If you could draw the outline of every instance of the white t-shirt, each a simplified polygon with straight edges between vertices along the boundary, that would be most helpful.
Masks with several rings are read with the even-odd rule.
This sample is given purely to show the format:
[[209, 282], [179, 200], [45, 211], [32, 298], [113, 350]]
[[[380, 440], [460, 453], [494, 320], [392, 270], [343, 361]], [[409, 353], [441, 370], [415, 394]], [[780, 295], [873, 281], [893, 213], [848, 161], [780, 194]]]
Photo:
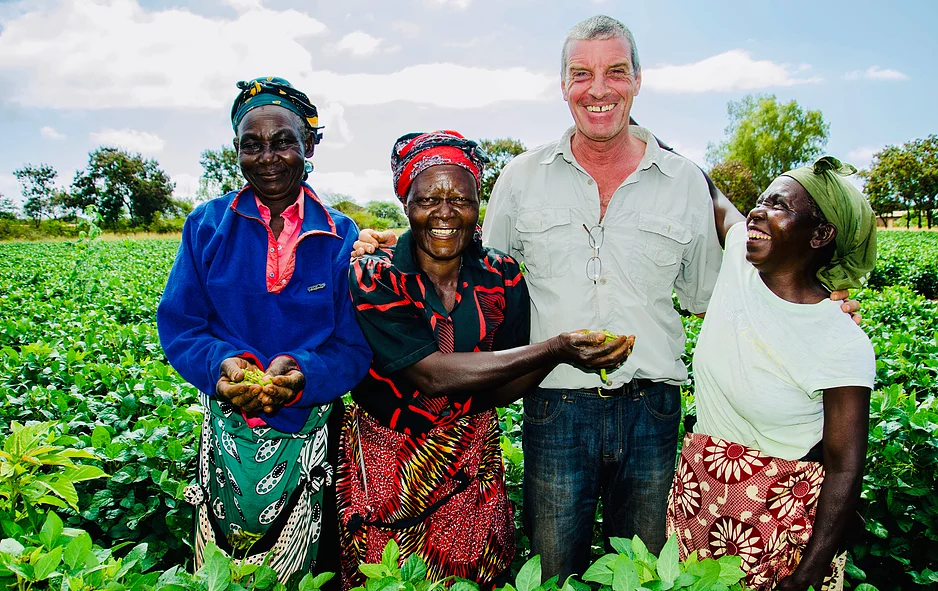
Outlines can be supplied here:
[[738, 223], [728, 231], [722, 268], [697, 343], [693, 363], [698, 422], [695, 431], [753, 447], [770, 456], [788, 459], [799, 459], [821, 440], [823, 432], [823, 389], [845, 386], [873, 387], [875, 375], [875, 357], [869, 338], [834, 301], [826, 300], [816, 304], [795, 304], [779, 298], [763, 282], [758, 272], [745, 258], [747, 235], [745, 223]]

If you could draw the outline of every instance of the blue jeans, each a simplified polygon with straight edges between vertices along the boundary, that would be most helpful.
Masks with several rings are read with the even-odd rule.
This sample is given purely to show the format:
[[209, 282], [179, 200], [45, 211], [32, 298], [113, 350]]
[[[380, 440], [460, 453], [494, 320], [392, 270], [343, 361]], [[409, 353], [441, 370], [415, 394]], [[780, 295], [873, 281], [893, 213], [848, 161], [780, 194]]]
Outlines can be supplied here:
[[603, 532], [607, 542], [610, 537], [630, 538], [637, 533], [650, 550], [657, 555], [665, 542], [667, 500], [675, 469], [678, 427], [681, 414], [679, 386], [642, 381], [631, 394], [607, 399], [581, 390], [539, 389], [524, 398], [523, 444], [524, 454], [524, 502], [525, 522], [532, 545], [532, 554], [540, 554], [544, 579], [559, 574], [561, 582], [572, 573], [582, 574], [589, 565], [591, 540], [598, 498], [603, 500]]

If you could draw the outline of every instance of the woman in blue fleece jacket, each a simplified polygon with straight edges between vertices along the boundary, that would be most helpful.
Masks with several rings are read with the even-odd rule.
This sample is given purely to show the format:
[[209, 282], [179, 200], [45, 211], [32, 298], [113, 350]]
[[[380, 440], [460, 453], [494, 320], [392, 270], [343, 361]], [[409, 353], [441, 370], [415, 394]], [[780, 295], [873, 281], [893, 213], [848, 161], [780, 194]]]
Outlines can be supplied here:
[[[198, 482], [187, 488], [186, 499], [196, 506], [196, 568], [202, 564], [205, 545], [210, 541], [229, 554], [260, 564], [268, 554], [281, 582], [296, 582], [306, 571], [338, 569], [333, 473], [335, 439], [342, 412], [341, 396], [363, 379], [372, 355], [355, 319], [348, 288], [348, 260], [358, 229], [348, 217], [322, 204], [306, 182], [307, 162], [320, 138], [316, 109], [303, 94], [281, 78], [262, 78], [237, 84], [241, 90], [232, 108], [233, 139], [247, 186], [197, 207], [185, 222], [182, 241], [157, 313], [160, 341], [171, 364], [202, 393], [205, 417], [200, 444]], [[247, 372], [263, 376], [258, 384], [247, 383]]]

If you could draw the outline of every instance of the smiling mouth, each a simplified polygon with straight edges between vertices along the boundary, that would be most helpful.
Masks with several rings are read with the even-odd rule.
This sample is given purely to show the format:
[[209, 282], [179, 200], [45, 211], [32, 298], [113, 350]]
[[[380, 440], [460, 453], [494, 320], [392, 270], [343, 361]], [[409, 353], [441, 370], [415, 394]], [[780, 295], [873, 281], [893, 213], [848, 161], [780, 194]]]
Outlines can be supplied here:
[[434, 228], [429, 230], [429, 232], [432, 236], [442, 238], [449, 237], [453, 235], [457, 232], [457, 229], [449, 228]]
[[600, 106], [596, 105], [590, 105], [586, 106], [586, 110], [595, 113], [606, 112], [611, 110], [617, 105], [613, 104], [608, 104]]
[[748, 239], [753, 240], [771, 240], [771, 237], [763, 232], [757, 230], [749, 229], [747, 235]]

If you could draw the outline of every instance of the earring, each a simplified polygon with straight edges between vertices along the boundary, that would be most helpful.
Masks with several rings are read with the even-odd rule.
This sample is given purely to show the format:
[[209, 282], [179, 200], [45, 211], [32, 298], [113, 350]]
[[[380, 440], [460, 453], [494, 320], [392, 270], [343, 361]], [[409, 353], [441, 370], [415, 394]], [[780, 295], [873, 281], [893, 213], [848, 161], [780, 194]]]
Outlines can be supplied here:
[[307, 175], [313, 172], [314, 168], [313, 162], [310, 160], [306, 160], [304, 164], [304, 171]]

